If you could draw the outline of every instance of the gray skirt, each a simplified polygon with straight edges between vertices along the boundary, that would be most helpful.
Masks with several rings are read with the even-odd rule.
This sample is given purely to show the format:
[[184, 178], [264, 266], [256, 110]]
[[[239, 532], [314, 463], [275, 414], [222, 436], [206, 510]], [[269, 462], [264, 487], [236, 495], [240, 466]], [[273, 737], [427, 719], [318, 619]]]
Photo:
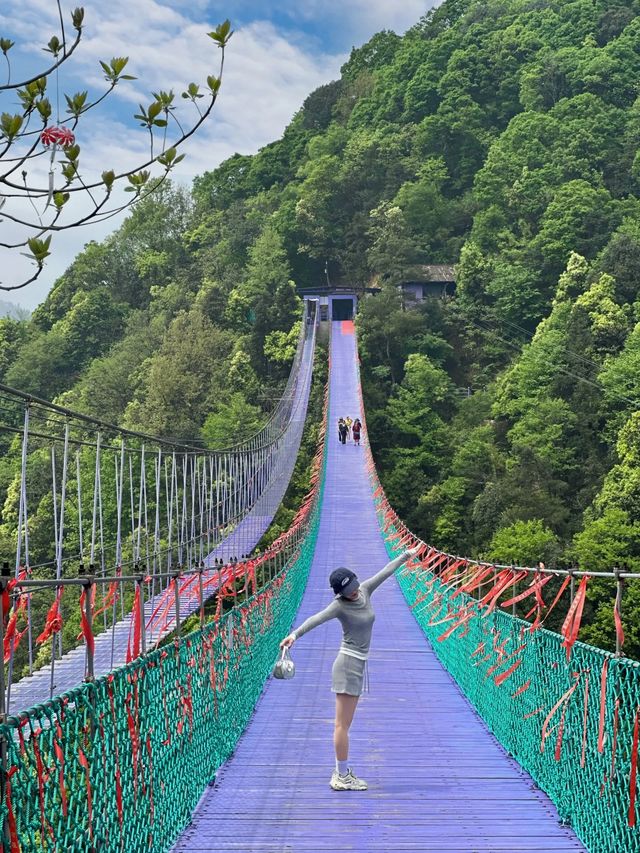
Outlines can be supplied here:
[[355, 696], [360, 696], [363, 691], [364, 677], [366, 662], [365, 661], [343, 653], [339, 653], [333, 664], [332, 671], [332, 692], [337, 693], [343, 693]]

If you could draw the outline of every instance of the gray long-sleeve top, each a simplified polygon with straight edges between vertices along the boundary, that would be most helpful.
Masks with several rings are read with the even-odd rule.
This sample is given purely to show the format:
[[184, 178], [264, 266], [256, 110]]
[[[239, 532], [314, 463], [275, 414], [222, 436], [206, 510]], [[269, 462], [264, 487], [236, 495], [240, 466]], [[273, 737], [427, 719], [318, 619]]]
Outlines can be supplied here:
[[326, 608], [305, 620], [292, 634], [296, 640], [312, 629], [334, 618], [340, 621], [343, 631], [343, 638], [340, 651], [363, 660], [367, 660], [375, 616], [371, 602], [371, 594], [409, 558], [410, 554], [406, 552], [390, 562], [377, 573], [360, 584], [358, 597], [354, 601], [338, 596]]

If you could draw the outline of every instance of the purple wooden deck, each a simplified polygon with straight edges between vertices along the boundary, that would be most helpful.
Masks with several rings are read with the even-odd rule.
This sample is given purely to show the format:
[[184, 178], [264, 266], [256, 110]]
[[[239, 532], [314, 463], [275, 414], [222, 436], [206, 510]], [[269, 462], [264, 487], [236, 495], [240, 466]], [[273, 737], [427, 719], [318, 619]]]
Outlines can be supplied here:
[[[370, 783], [368, 792], [333, 792], [328, 784], [334, 765], [332, 738], [334, 700], [330, 690], [330, 670], [341, 636], [336, 620], [306, 635], [292, 649], [298, 672], [292, 681], [269, 680], [253, 718], [234, 755], [218, 775], [216, 785], [205, 792], [191, 823], [174, 847], [175, 851], [241, 851], [245, 853], [307, 853], [323, 851], [470, 853], [493, 851], [557, 853], [584, 849], [571, 830], [559, 826], [553, 805], [501, 748], [436, 659], [405, 602], [394, 578], [375, 593], [376, 620], [370, 661], [371, 693], [361, 699], [351, 731], [351, 764]], [[378, 529], [361, 448], [337, 443], [337, 417], [359, 414], [354, 335], [336, 322], [333, 335], [328, 470], [318, 545], [308, 586], [295, 624], [330, 602], [328, 574], [337, 565], [347, 565], [366, 578], [388, 560]]]

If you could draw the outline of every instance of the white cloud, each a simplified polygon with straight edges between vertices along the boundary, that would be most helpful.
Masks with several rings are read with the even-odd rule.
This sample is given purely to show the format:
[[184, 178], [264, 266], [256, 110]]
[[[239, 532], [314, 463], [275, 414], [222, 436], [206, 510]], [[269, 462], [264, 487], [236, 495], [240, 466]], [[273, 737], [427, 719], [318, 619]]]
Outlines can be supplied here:
[[306, 0], [294, 7], [300, 18], [312, 21], [324, 22], [333, 26], [338, 24], [348, 32], [353, 43], [357, 45], [367, 40], [375, 33], [383, 29], [390, 29], [401, 34], [417, 22], [431, 7], [439, 3], [431, 0], [373, 0], [322, 0]]

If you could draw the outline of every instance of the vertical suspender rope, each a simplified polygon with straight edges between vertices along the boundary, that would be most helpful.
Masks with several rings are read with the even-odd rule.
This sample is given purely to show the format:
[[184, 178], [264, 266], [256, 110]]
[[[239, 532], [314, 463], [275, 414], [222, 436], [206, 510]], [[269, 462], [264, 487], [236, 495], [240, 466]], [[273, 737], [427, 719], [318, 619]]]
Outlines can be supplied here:
[[[98, 431], [96, 441], [96, 460], [94, 474], [94, 482], [93, 497], [91, 530], [90, 549], [90, 557], [89, 555], [90, 566], [95, 566], [95, 553], [96, 537], [97, 515], [97, 499], [98, 495], [97, 491], [98, 475], [100, 460], [100, 445], [101, 435]], [[104, 596], [104, 582], [101, 588]]]
[[[62, 576], [62, 565], [65, 503], [68, 466], [69, 424], [66, 420], [65, 427], [63, 461], [63, 468], [60, 501], [60, 513], [58, 518], [57, 503], [57, 492], [55, 462], [55, 448], [52, 444], [52, 475], [54, 503], [54, 532], [56, 540], [56, 579], [60, 580]], [[55, 671], [55, 655], [56, 635], [58, 638], [58, 649], [60, 657], [62, 657], [62, 643], [61, 630], [52, 632], [51, 666], [50, 671], [50, 699], [53, 698]], [[58, 600], [61, 587], [57, 587], [55, 593]]]
[[196, 467], [197, 456], [194, 453], [190, 458], [191, 496], [191, 520], [189, 542], [189, 558], [188, 563], [190, 567], [199, 563], [196, 533], [196, 488], [199, 495], [199, 467]]
[[[63, 552], [64, 525], [66, 501], [66, 492], [68, 476], [69, 434], [69, 422], [66, 420], [65, 425], [64, 444], [63, 469], [61, 487], [60, 510], [60, 514], [58, 526], [58, 532], [59, 538], [58, 542], [57, 555], [56, 578], [60, 579], [62, 576]], [[58, 630], [58, 638], [59, 656], [62, 657], [62, 632]]]
[[165, 488], [167, 504], [167, 521], [168, 527], [167, 550], [167, 573], [171, 572], [172, 564], [172, 543], [173, 521], [173, 495], [174, 481], [173, 470], [175, 467], [175, 452], [172, 456], [171, 483], [169, 490], [167, 467], [167, 460], [165, 460]]
[[76, 466], [77, 488], [78, 514], [79, 551], [79, 559], [82, 564], [84, 557], [83, 526], [82, 521], [82, 493], [81, 480], [80, 457], [80, 452], [79, 448], [76, 452]]
[[216, 542], [215, 535], [215, 531], [212, 531], [212, 528], [215, 523], [215, 506], [214, 502], [215, 474], [215, 458], [210, 456], [205, 464], [209, 469], [209, 486], [208, 493], [209, 495], [207, 509], [207, 554], [211, 554], [211, 545]]
[[[212, 463], [215, 467], [215, 509], [213, 515], [213, 521], [215, 525], [213, 543], [216, 547], [219, 541], [221, 518], [221, 478], [222, 456], [218, 455], [212, 458]], [[214, 482], [212, 479], [212, 490]]]
[[130, 501], [131, 531], [131, 539], [132, 559], [136, 564], [137, 562], [136, 534], [135, 509], [134, 510], [135, 500], [133, 474], [133, 458], [131, 453], [129, 453], [129, 479]]
[[145, 546], [145, 563], [147, 577], [150, 572], [150, 559], [149, 536], [149, 519], [148, 496], [146, 472], [146, 462], [145, 445], [142, 446], [141, 471], [141, 476], [143, 496], [144, 518]]
[[[161, 592], [161, 578], [159, 583], [159, 587], [156, 587], [156, 578], [160, 564], [160, 512], [162, 471], [163, 467], [162, 462], [162, 450], [158, 449], [158, 458], [154, 460], [155, 472], [155, 514], [154, 537], [153, 579], [152, 588], [152, 599], [155, 603], [155, 596]], [[152, 643], [152, 638], [149, 642]]]
[[[25, 406], [21, 460], [20, 493], [16, 554], [15, 577], [17, 578], [20, 572], [22, 555], [22, 540], [24, 534], [25, 552], [24, 566], [28, 571], [29, 565], [28, 539], [27, 495], [26, 480], [26, 468], [29, 426], [29, 403]], [[8, 715], [10, 711], [11, 688], [13, 677], [13, 671], [15, 644], [15, 634], [11, 638], [9, 658], [8, 674], [6, 686], [6, 699], [4, 711]], [[31, 617], [30, 607], [31, 601], [31, 596], [28, 592], [27, 601], [27, 617], [29, 648], [29, 674], [33, 673], [33, 655]], [[3, 619], [9, 619], [9, 613], [3, 613]], [[4, 647], [0, 652], [4, 656]], [[4, 658], [2, 662], [4, 667]]]
[[[114, 453], [114, 465], [115, 477], [114, 481], [116, 496], [116, 507], [117, 517], [115, 559], [115, 566], [116, 574], [121, 573], [121, 559], [122, 555], [121, 546], [122, 524], [122, 502], [123, 480], [124, 456], [125, 449], [124, 444], [124, 439], [121, 439], [120, 460], [119, 464], [117, 453]], [[122, 603], [122, 592], [121, 585], [118, 583], [117, 593], [113, 600], [112, 611], [111, 642], [111, 668], [114, 668], [115, 658], [115, 637], [116, 615], [117, 600], [119, 596]]]
[[[175, 530], [176, 546], [178, 546], [180, 542], [180, 506], [179, 499], [180, 495], [179, 486], [179, 479], [178, 475], [179, 463], [178, 459], [174, 454], [175, 462], [175, 466], [172, 472], [174, 480], [173, 493], [174, 491], [174, 500], [173, 504], [175, 511]], [[177, 549], [177, 564], [180, 564], [180, 554]]]
[[[54, 534], [55, 548], [56, 552], [55, 557], [57, 566], [58, 525], [57, 492], [56, 462], [55, 457], [55, 444], [51, 444], [52, 479], [53, 514], [54, 522]], [[55, 632], [51, 639], [50, 685], [50, 699], [53, 695], [54, 685], [55, 653]]]
[[[96, 547], [96, 540], [98, 520], [98, 513], [100, 510], [100, 523], [102, 520], [102, 515], [101, 502], [99, 503], [101, 480], [100, 474], [101, 456], [101, 434], [98, 430], [96, 441], [96, 460], [94, 474], [94, 482], [90, 550], [89, 562], [95, 573]], [[105, 571], [104, 550], [101, 546], [101, 573], [103, 578], [105, 577]], [[103, 622], [105, 631], [107, 627], [107, 619], [106, 608], [102, 608]], [[106, 585], [104, 579], [101, 585], [103, 600], [106, 594]], [[102, 523], [101, 522], [100, 526], [102, 541]]]
[[[118, 516], [118, 540], [117, 544], [118, 556], [117, 560], [118, 570], [122, 575], [123, 550], [122, 550], [124, 511], [124, 475], [126, 450], [124, 437], [121, 441], [121, 453], [119, 473], [119, 486], [120, 502]], [[121, 583], [119, 586], [120, 594], [120, 618], [125, 619], [124, 604], [124, 588]]]
[[198, 457], [196, 470], [199, 507], [199, 517], [200, 521], [199, 526], [198, 544], [197, 553], [197, 561], [200, 566], [203, 562], [204, 556], [205, 530], [206, 532], [205, 520], [207, 508], [206, 502], [207, 498], [207, 459], [205, 455], [202, 458]]
[[182, 509], [181, 519], [179, 515], [179, 528], [178, 563], [181, 567], [185, 565], [185, 549], [188, 554], [187, 537], [187, 519], [188, 507], [187, 503], [188, 485], [188, 457], [186, 453], [182, 456], [182, 499], [181, 503]]
[[[239, 462], [237, 454], [232, 454], [231, 458], [233, 474], [232, 477], [232, 491], [231, 495], [232, 499], [232, 515], [234, 531], [237, 525], [238, 513], [238, 482], [239, 478], [238, 471], [238, 464]], [[237, 553], [233, 555], [237, 557]]]
[[[139, 490], [138, 512], [137, 521], [137, 533], [134, 552], [134, 563], [137, 564], [140, 562], [141, 547], [141, 541], [143, 522], [143, 508], [146, 516], [146, 494], [145, 471], [145, 448], [143, 443], [141, 450], [140, 467]], [[146, 531], [146, 518], [144, 525]]]
[[[23, 526], [24, 532], [24, 566], [29, 576], [30, 573], [29, 523], [27, 496], [27, 477], [26, 460], [27, 460], [25, 448], [23, 447], [24, 460], [23, 465], [22, 487], [24, 494]], [[33, 639], [31, 609], [31, 592], [28, 592], [27, 598], [28, 642], [28, 658], [29, 674], [33, 675]], [[29, 408], [27, 404], [25, 415], [25, 438], [28, 434], [29, 424]]]
[[[105, 579], [107, 572], [105, 547], [104, 544], [104, 520], [102, 494], [102, 482], [101, 471], [102, 459], [101, 452], [98, 453], [99, 458], [97, 462], [97, 478], [98, 510], [99, 533], [100, 551], [101, 575], [103, 579], [103, 595], [105, 591]], [[104, 627], [106, 631], [108, 622], [107, 618], [106, 607], [103, 610]]]
[[[218, 479], [219, 487], [219, 492], [217, 504], [218, 520], [217, 534], [221, 545], [224, 539], [225, 518], [226, 506], [226, 475], [225, 471], [226, 461], [226, 454], [223, 453], [220, 458], [219, 463]], [[221, 553], [224, 554], [224, 549], [222, 546]]]

